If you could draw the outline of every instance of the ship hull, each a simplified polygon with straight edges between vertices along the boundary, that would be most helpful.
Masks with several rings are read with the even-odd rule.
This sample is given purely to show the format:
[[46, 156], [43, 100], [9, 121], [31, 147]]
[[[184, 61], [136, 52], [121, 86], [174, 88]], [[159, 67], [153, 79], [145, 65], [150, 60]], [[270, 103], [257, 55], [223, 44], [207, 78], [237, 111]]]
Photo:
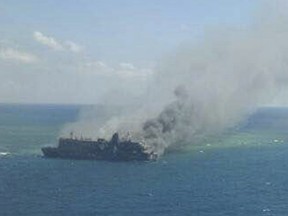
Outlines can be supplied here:
[[109, 141], [101, 140], [96, 141], [86, 140], [69, 139], [61, 138], [59, 140], [58, 147], [45, 147], [41, 149], [45, 157], [50, 158], [77, 159], [80, 160], [96, 160], [119, 161], [148, 161], [157, 159], [157, 155], [152, 152], [147, 152], [145, 148], [139, 143], [129, 141], [121, 142], [117, 139], [113, 138]]

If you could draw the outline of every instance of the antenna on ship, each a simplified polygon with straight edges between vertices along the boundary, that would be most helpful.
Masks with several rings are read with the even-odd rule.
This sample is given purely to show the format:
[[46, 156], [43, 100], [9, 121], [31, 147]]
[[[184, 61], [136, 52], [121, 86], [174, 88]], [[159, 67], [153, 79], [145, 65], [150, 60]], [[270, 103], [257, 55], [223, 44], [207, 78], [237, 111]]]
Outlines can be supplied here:
[[73, 131], [71, 131], [70, 134], [70, 139], [73, 139]]

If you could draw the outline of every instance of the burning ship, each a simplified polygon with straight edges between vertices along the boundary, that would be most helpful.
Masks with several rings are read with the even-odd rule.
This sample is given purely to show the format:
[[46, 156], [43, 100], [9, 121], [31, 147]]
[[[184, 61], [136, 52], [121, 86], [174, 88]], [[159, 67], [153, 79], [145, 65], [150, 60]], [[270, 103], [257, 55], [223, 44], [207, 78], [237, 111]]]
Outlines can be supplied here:
[[150, 150], [141, 143], [128, 140], [120, 141], [118, 133], [114, 133], [110, 141], [103, 139], [99, 139], [95, 141], [88, 139], [78, 139], [73, 137], [73, 135], [69, 138], [60, 138], [59, 140], [58, 147], [44, 147], [41, 149], [45, 157], [52, 158], [74, 159], [95, 160], [120, 161], [143, 161], [156, 160], [158, 156], [156, 152]]

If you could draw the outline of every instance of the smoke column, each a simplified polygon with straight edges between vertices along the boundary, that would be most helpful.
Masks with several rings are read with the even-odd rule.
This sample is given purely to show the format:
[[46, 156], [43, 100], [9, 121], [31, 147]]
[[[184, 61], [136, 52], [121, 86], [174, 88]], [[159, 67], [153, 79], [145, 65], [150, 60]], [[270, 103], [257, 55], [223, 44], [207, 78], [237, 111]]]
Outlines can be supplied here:
[[176, 146], [180, 143], [192, 143], [196, 140], [200, 140], [207, 135], [219, 133], [225, 129], [235, 126], [259, 107], [272, 101], [277, 92], [288, 84], [288, 18], [281, 13], [281, 5], [287, 9], [285, 1], [275, 1], [271, 10], [269, 18], [263, 16], [265, 10], [263, 9], [255, 23], [248, 27], [240, 29], [224, 29], [207, 31], [206, 36], [195, 45], [188, 45], [177, 50], [163, 61], [156, 70], [153, 80], [149, 85], [148, 91], [142, 98], [142, 105], [128, 114], [113, 117], [98, 127], [98, 135], [108, 136], [117, 131], [124, 136], [129, 132], [132, 139], [143, 141], [152, 149], [162, 154], [166, 148]]

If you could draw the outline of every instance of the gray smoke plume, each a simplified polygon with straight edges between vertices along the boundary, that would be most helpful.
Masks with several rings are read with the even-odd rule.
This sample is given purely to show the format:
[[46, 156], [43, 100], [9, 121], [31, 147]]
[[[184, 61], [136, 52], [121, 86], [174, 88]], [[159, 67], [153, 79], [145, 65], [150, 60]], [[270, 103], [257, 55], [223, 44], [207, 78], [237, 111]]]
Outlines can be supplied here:
[[124, 137], [127, 132], [135, 140], [142, 141], [152, 149], [162, 154], [166, 148], [176, 146], [180, 143], [192, 143], [196, 140], [200, 140], [207, 135], [214, 134], [235, 126], [260, 106], [270, 103], [279, 90], [283, 90], [288, 83], [288, 19], [280, 11], [284, 1], [275, 1], [269, 17], [263, 17], [263, 12], [260, 19], [256, 20], [254, 24], [248, 27], [237, 29], [225, 29], [208, 31], [205, 37], [195, 45], [186, 45], [172, 54], [157, 67], [153, 82], [149, 86], [147, 93], [142, 98], [142, 105], [125, 114], [111, 118], [98, 128], [98, 136], [108, 136], [117, 131]]

